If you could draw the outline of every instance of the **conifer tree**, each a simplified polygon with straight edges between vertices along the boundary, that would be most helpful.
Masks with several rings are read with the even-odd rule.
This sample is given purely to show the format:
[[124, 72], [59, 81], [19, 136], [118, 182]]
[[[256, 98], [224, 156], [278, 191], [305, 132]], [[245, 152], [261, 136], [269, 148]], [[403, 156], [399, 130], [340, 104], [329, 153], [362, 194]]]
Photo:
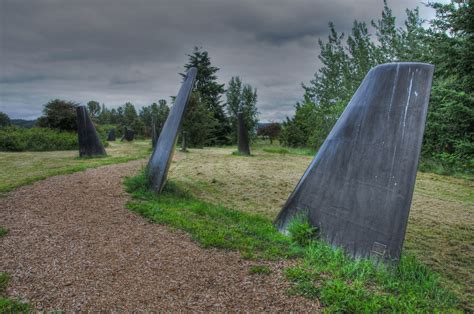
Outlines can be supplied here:
[[[217, 81], [217, 76], [216, 74], [219, 68], [212, 65], [208, 52], [199, 47], [195, 47], [192, 53], [188, 55], [188, 61], [184, 66], [186, 71], [192, 67], [197, 68], [197, 74], [195, 86], [195, 91], [199, 92], [195, 96], [195, 100], [200, 102], [202, 106], [198, 106], [200, 109], [204, 108], [211, 113], [213, 118], [218, 123], [209, 123], [208, 126], [212, 126], [209, 139], [206, 144], [209, 145], [223, 145], [229, 143], [230, 128], [228, 119], [225, 113], [221, 98], [221, 97], [224, 92], [224, 84], [219, 84]], [[188, 132], [189, 136], [193, 136], [192, 133]], [[182, 73], [181, 74], [184, 78], [186, 74]], [[190, 120], [186, 125], [190, 126]], [[189, 141], [190, 145], [193, 141]]]

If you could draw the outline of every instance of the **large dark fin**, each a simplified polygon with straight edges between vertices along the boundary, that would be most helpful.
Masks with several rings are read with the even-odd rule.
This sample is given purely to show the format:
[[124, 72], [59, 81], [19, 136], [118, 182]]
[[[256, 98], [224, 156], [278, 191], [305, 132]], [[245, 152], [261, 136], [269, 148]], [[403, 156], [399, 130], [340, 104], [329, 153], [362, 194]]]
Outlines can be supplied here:
[[77, 116], [79, 151], [79, 155], [82, 157], [105, 156], [106, 154], [105, 150], [102, 143], [90, 118], [85, 107], [83, 106], [78, 106], [76, 110], [77, 112]]
[[418, 63], [391, 63], [378, 66], [370, 70], [287, 201], [275, 222], [280, 230], [285, 230], [289, 222], [299, 214], [308, 215], [310, 223], [318, 228], [321, 236], [335, 246], [343, 247], [350, 254], [355, 257], [379, 257], [383, 259], [398, 260], [402, 248], [415, 181], [426, 118], [434, 67], [428, 64]]
[[161, 193], [166, 181], [168, 171], [175, 148], [176, 141], [193, 88], [197, 73], [197, 68], [190, 68], [177, 96], [160, 134], [156, 145], [147, 167], [146, 171], [151, 186], [156, 193]]

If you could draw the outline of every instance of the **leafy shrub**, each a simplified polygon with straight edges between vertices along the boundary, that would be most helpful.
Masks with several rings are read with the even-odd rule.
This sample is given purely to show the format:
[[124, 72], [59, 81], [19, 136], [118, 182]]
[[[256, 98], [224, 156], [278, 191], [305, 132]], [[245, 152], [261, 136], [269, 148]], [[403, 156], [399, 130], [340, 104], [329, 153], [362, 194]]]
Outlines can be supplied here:
[[44, 128], [33, 128], [29, 129], [23, 128], [9, 127], [0, 130], [0, 151], [14, 151], [18, 152], [23, 151], [45, 151], [68, 150], [73, 150], [78, 149], [78, 143], [77, 134], [73, 132], [65, 132]]

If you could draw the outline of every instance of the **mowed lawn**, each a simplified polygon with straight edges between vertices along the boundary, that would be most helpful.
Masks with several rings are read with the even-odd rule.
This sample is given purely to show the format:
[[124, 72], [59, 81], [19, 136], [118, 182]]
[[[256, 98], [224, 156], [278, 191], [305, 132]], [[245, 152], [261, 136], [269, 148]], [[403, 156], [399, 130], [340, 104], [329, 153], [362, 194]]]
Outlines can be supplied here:
[[[418, 172], [417, 179], [404, 248], [406, 252], [411, 253], [444, 277], [447, 284], [459, 297], [462, 303], [469, 308], [474, 309], [474, 182], [428, 173]], [[196, 197], [214, 203], [219, 203], [228, 207], [244, 211], [261, 214], [274, 219], [309, 164], [313, 157], [294, 154], [269, 153], [259, 149], [254, 151], [252, 157], [233, 156], [231, 152], [236, 149], [211, 149], [195, 149], [186, 154], [179, 153], [177, 160], [172, 166], [169, 179], [180, 183], [188, 188]]]
[[[271, 219], [275, 217], [313, 157], [302, 154], [283, 154], [266, 152], [260, 147], [253, 151], [253, 157], [233, 156], [234, 148], [218, 148], [192, 149], [187, 153], [177, 152], [170, 170], [169, 179], [178, 182], [185, 187], [195, 196], [203, 200], [245, 212], [258, 213]], [[474, 309], [474, 182], [427, 173], [419, 172], [409, 221], [405, 244], [405, 251], [414, 255], [443, 276], [447, 285], [456, 292], [465, 307]], [[4, 193], [16, 187], [54, 175], [68, 173], [108, 164], [149, 157], [151, 150], [149, 141], [137, 141], [130, 143], [111, 143], [107, 149], [108, 157], [91, 159], [79, 159], [76, 151], [46, 152], [0, 153], [0, 193]]]
[[126, 162], [131, 160], [143, 158], [147, 157], [151, 151], [151, 145], [150, 141], [144, 141], [122, 142], [109, 142], [109, 146], [106, 148], [107, 156], [99, 158], [79, 158], [78, 151], [27, 152], [0, 152], [0, 195], [17, 187], [37, 181], [54, 175], [70, 173], [103, 165]]

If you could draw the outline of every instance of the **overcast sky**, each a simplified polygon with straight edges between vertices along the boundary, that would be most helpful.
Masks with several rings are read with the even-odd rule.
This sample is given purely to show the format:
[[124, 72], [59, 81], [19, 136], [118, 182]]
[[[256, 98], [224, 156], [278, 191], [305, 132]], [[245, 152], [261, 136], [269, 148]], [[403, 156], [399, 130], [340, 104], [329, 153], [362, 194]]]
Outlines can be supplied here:
[[[180, 72], [194, 46], [199, 46], [208, 51], [213, 65], [219, 67], [218, 77], [220, 82], [227, 83], [231, 77], [237, 75], [258, 89], [258, 105], [261, 120], [280, 120], [294, 113], [293, 104], [302, 97], [301, 82], [308, 82], [319, 67], [317, 38], [327, 38], [328, 22], [333, 20], [338, 31], [349, 31], [354, 19], [369, 21], [379, 17], [383, 6], [382, 0], [200, 0], [93, 0], [0, 0], [0, 110], [15, 118], [31, 119], [40, 116], [43, 105], [55, 97], [85, 104], [91, 99], [115, 108], [129, 101], [139, 107], [176, 94], [181, 82]], [[434, 13], [417, 0], [393, 0], [388, 2], [401, 25], [405, 17], [404, 9], [419, 6], [422, 17], [431, 18]]]

